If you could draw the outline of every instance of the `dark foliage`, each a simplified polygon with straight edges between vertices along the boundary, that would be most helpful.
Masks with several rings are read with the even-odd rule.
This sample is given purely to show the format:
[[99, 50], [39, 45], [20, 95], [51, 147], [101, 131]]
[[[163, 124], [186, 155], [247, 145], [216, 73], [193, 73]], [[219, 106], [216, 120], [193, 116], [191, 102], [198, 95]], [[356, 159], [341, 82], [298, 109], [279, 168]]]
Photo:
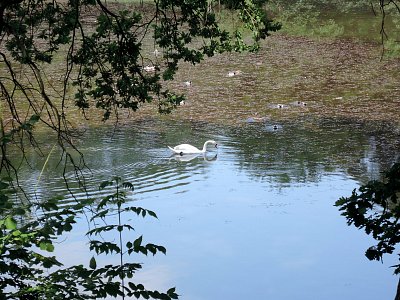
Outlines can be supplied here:
[[[397, 244], [400, 242], [400, 223], [399, 225], [400, 211], [399, 197], [400, 195], [400, 163], [396, 163], [392, 167], [386, 174], [382, 181], [372, 181], [365, 185], [359, 188], [359, 191], [354, 190], [350, 197], [342, 197], [335, 204], [346, 218], [348, 224], [364, 229], [367, 234], [372, 236], [377, 242], [377, 244], [367, 249], [366, 254], [367, 258], [371, 260], [382, 260], [384, 254], [392, 254], [396, 249]], [[400, 273], [400, 264], [393, 266], [395, 275]]]

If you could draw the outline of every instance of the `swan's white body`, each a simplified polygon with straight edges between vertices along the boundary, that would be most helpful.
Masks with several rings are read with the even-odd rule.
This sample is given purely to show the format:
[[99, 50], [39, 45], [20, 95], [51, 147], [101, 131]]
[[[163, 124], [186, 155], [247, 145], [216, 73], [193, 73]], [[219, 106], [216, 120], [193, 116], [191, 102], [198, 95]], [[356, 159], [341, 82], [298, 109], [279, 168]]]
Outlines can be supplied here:
[[217, 143], [216, 142], [212, 140], [209, 140], [205, 142], [203, 147], [201, 150], [189, 144], [181, 144], [174, 147], [173, 148], [169, 146], [168, 147], [170, 150], [177, 154], [183, 155], [186, 154], [190, 154], [205, 153], [207, 149], [207, 145], [210, 144], [215, 145], [215, 147], [217, 147]]

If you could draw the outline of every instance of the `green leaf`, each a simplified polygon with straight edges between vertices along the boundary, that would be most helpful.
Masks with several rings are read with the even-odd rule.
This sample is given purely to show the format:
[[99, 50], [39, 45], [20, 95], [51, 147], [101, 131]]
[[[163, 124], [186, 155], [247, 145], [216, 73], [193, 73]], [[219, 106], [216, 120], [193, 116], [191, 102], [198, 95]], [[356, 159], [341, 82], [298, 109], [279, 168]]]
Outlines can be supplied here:
[[129, 189], [133, 191], [134, 189], [134, 187], [132, 183], [128, 182], [124, 182], [122, 185], [124, 188]]
[[48, 243], [47, 242], [46, 251], [51, 252], [55, 251], [54, 250], [54, 245], [52, 243]]
[[47, 247], [47, 243], [45, 242], [40, 242], [39, 247], [40, 249], [44, 251], [44, 249], [45, 251]]
[[5, 223], [6, 229], [11, 230], [15, 230], [17, 227], [17, 223], [12, 217], [8, 217], [5, 219]]
[[62, 262], [61, 264], [54, 256], [52, 257], [46, 257], [42, 259], [44, 259], [43, 262], [43, 267], [48, 268], [50, 268], [54, 266], [62, 266]]
[[174, 293], [175, 293], [176, 289], [175, 287], [171, 288], [167, 291], [167, 293], [168, 295]]
[[110, 181], [106, 181], [102, 182], [99, 186], [99, 189], [103, 189], [108, 186], [112, 186], [110, 185], [114, 184]]
[[3, 181], [0, 181], [0, 190], [3, 190], [8, 188], [9, 186], [9, 184]]
[[152, 211], [148, 210], [147, 209], [148, 214], [153, 217], [158, 219], [157, 215], [155, 215], [157, 214]]
[[166, 248], [162, 246], [159, 246], [157, 247], [158, 251], [162, 252], [165, 256], [166, 254]]
[[19, 230], [14, 230], [12, 233], [12, 235], [16, 237], [21, 235], [21, 231]]
[[53, 252], [54, 250], [54, 246], [51, 241], [42, 241], [41, 243], [40, 241], [39, 247], [41, 250], [49, 252]]
[[91, 269], [96, 269], [97, 265], [96, 261], [94, 257], [94, 256], [90, 259], [89, 266]]
[[24, 215], [26, 212], [24, 208], [20, 207], [19, 207], [15, 209], [14, 212], [15, 215]]
[[29, 120], [28, 122], [31, 124], [33, 124], [39, 121], [40, 120], [40, 116], [35, 114], [36, 115], [32, 115]]
[[136, 248], [140, 247], [143, 237], [141, 236], [135, 240], [133, 246], [134, 244], [134, 248]]

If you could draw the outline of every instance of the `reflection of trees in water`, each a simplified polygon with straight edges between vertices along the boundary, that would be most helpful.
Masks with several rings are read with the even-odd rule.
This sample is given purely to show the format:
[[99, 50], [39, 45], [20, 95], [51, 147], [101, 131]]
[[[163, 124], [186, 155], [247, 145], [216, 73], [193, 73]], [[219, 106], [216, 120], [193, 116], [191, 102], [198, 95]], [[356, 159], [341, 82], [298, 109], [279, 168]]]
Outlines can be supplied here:
[[[367, 133], [359, 126], [329, 122], [318, 126], [309, 124], [283, 124], [282, 129], [278, 131], [272, 131], [263, 123], [250, 124], [244, 127], [233, 127], [216, 128], [206, 124], [196, 123], [170, 123], [163, 121], [157, 122], [139, 123], [123, 127], [113, 132], [114, 128], [89, 129], [83, 137], [80, 146], [90, 170], [85, 171], [85, 175], [87, 192], [93, 195], [100, 195], [97, 187], [100, 182], [116, 175], [120, 176], [134, 184], [136, 193], [140, 194], [189, 184], [195, 175], [205, 176], [211, 163], [200, 158], [184, 161], [175, 161], [165, 146], [183, 142], [200, 143], [210, 137], [215, 137], [230, 154], [219, 151], [218, 160], [232, 159], [236, 167], [245, 172], [253, 179], [278, 184], [283, 186], [295, 183], [318, 182], [324, 174], [344, 172], [362, 182], [378, 177], [380, 171], [388, 168], [399, 155], [399, 142], [395, 137], [382, 133]], [[48, 198], [58, 194], [64, 194], [69, 198], [62, 175], [62, 166], [58, 166], [60, 153], [53, 152], [40, 181], [37, 181], [46, 158], [34, 152], [28, 158], [31, 168], [26, 168], [20, 178], [25, 184], [28, 193], [32, 195], [35, 191], [39, 198]], [[71, 189], [78, 197], [86, 197], [85, 191], [80, 190], [72, 171], [66, 175]]]
[[[209, 164], [216, 159], [215, 155], [208, 156], [183, 162], [171, 160], [170, 153], [166, 146], [166, 136], [161, 128], [154, 124], [143, 123], [120, 128], [114, 132], [114, 128], [90, 129], [85, 133], [80, 144], [80, 149], [84, 155], [86, 164], [89, 168], [84, 170], [85, 183], [86, 185], [84, 189], [78, 185], [74, 177], [74, 170], [70, 170], [66, 175], [69, 190], [73, 192], [77, 199], [89, 196], [100, 196], [107, 193], [107, 190], [101, 191], [97, 190], [100, 182], [108, 180], [113, 176], [120, 176], [126, 181], [133, 182], [136, 194], [165, 189], [188, 184], [190, 176], [197, 174], [204, 175]], [[73, 200], [65, 185], [62, 167], [58, 165], [61, 153], [53, 152], [49, 159], [39, 182], [38, 178], [46, 158], [34, 152], [28, 157], [29, 163], [21, 172], [20, 180], [27, 194], [39, 198], [52, 198], [55, 194], [66, 196], [66, 202]], [[182, 133], [182, 126], [179, 126], [179, 133]]]
[[275, 132], [266, 131], [263, 124], [256, 124], [243, 129], [235, 135], [240, 135], [240, 143], [237, 144], [240, 169], [247, 171], [253, 177], [262, 180], [286, 184], [292, 182], [318, 182], [323, 174], [342, 171], [362, 182], [379, 177], [382, 170], [386, 170], [399, 156], [400, 143], [396, 137], [388, 133], [367, 133], [362, 128], [347, 124], [343, 125], [333, 123], [314, 126], [303, 124], [299, 125], [289, 124], [283, 126], [283, 130]]

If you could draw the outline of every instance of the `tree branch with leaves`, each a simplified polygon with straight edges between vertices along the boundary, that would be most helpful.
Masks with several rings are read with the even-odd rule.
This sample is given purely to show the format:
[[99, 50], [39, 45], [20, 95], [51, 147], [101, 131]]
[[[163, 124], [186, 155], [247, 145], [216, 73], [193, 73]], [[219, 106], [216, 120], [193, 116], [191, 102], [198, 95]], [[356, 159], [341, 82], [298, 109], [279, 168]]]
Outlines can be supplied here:
[[[364, 229], [367, 234], [372, 236], [377, 242], [377, 244], [368, 248], [365, 254], [368, 259], [382, 261], [385, 254], [392, 254], [400, 242], [400, 204], [399, 200], [400, 194], [400, 163], [396, 163], [392, 167], [386, 174], [382, 181], [374, 180], [360, 187], [358, 193], [355, 189], [350, 197], [341, 197], [335, 204], [346, 218], [348, 225], [353, 225], [360, 229]], [[393, 266], [395, 275], [400, 275], [400, 263]], [[396, 300], [400, 299], [400, 279], [397, 293]]]
[[[120, 110], [136, 111], [144, 104], [153, 102], [161, 113], [168, 113], [178, 105], [184, 96], [167, 89], [164, 83], [173, 79], [181, 61], [198, 64], [206, 57], [227, 51], [257, 50], [259, 46], [259, 41], [280, 28], [280, 24], [270, 21], [264, 9], [265, 1], [255, 0], [228, 0], [218, 2], [237, 14], [243, 25], [232, 32], [222, 29], [209, 1], [165, 0], [155, 0], [141, 5], [93, 0], [46, 1], [42, 0], [4, 1], [0, 1], [0, 80], [2, 109], [0, 119], [3, 130], [0, 140], [3, 159], [1, 170], [10, 169], [5, 138], [10, 131], [19, 128], [33, 115], [37, 115], [40, 121], [56, 133], [58, 144], [64, 152], [64, 163], [72, 163], [71, 151], [79, 153], [71, 138], [76, 130], [69, 121], [70, 107], [78, 108], [87, 119], [90, 109], [102, 111], [102, 118], [105, 122], [111, 118], [118, 120]], [[147, 56], [149, 44], [160, 50], [162, 58], [155, 63]], [[252, 32], [253, 42], [246, 44], [243, 39], [244, 32]], [[146, 72], [146, 64], [150, 65], [154, 71]], [[33, 131], [26, 131], [28, 135], [34, 140]]]

